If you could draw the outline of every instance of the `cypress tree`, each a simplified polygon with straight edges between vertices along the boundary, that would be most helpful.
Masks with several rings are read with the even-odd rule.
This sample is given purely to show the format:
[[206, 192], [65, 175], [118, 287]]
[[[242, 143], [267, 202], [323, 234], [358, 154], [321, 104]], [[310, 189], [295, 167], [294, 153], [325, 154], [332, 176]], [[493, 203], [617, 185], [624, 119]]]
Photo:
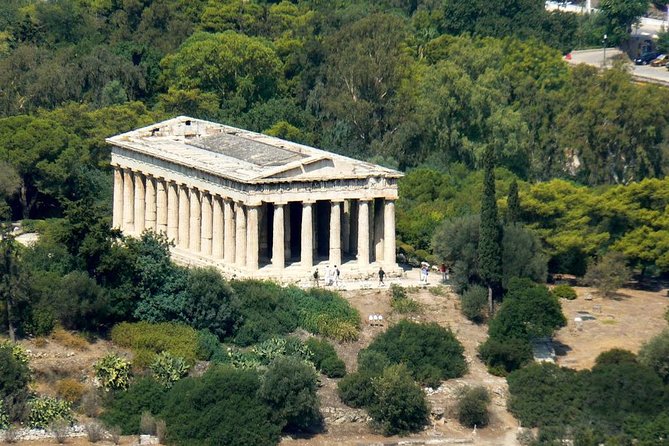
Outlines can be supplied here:
[[520, 221], [520, 201], [518, 193], [518, 188], [517, 181], [514, 179], [510, 186], [507, 202], [508, 205], [507, 210], [507, 223], [516, 223]]
[[502, 230], [498, 218], [495, 188], [494, 161], [494, 154], [490, 149], [484, 153], [484, 185], [482, 198], [478, 255], [480, 277], [488, 288], [488, 299], [491, 315], [493, 310], [493, 291], [499, 288], [502, 276], [502, 255], [501, 248]]

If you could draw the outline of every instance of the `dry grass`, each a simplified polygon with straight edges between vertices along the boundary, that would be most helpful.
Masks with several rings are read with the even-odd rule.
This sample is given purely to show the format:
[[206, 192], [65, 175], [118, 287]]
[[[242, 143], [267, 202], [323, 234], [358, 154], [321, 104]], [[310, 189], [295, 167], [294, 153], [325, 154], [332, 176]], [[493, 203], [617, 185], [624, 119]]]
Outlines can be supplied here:
[[61, 328], [56, 328], [51, 336], [52, 340], [61, 345], [65, 347], [81, 351], [87, 350], [89, 346], [88, 342], [85, 338], [80, 335], [69, 332]]
[[85, 385], [72, 378], [69, 378], [58, 381], [55, 386], [56, 394], [61, 398], [75, 405], [77, 405], [81, 400], [87, 389]]

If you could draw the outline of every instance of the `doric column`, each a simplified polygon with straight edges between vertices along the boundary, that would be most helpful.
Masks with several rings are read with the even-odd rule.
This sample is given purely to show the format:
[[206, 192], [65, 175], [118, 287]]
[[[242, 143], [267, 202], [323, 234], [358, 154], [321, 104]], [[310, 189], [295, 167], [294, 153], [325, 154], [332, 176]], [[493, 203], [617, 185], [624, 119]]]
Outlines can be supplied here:
[[114, 179], [113, 202], [113, 228], [118, 229], [122, 229], [123, 223], [124, 190], [123, 179], [123, 170], [119, 167], [114, 167]]
[[195, 253], [201, 252], [201, 214], [202, 208], [200, 200], [200, 193], [196, 188], [192, 188], [189, 193], [190, 203], [190, 220], [189, 243], [189, 250]]
[[345, 200], [343, 206], [343, 215], [342, 219], [343, 223], [342, 232], [342, 251], [347, 254], [350, 253], [350, 241], [351, 233], [350, 229], [351, 217], [351, 200]]
[[335, 201], [331, 201], [330, 224], [329, 251], [329, 261], [331, 266], [337, 266], [341, 265], [342, 256], [341, 245], [341, 202]]
[[292, 258], [291, 241], [292, 236], [291, 225], [291, 207], [289, 202], [284, 208], [284, 258], [287, 262]]
[[226, 198], [227, 199], [223, 199], [224, 211], [224, 261], [229, 264], [234, 264], [236, 255], [236, 231], [235, 218], [232, 201]]
[[235, 218], [236, 228], [235, 239], [236, 245], [235, 256], [236, 264], [241, 267], [246, 267], [246, 255], [247, 251], [246, 240], [247, 231], [246, 226], [246, 210], [244, 204], [240, 202], [235, 204]]
[[180, 248], [187, 249], [189, 248], [189, 234], [190, 212], [190, 202], [188, 194], [188, 189], [186, 185], [179, 185], [178, 224], [178, 245]]
[[156, 208], [157, 232], [162, 232], [167, 234], [168, 212], [168, 202], [166, 186], [164, 179], [158, 178], [156, 181]]
[[370, 233], [369, 229], [370, 211], [369, 206], [370, 202], [366, 200], [360, 200], [358, 206], [358, 264], [361, 266], [365, 266], [369, 265], [369, 246], [370, 248], [369, 237]]
[[217, 259], [223, 258], [224, 232], [224, 228], [223, 205], [221, 197], [216, 195], [212, 195], [211, 198], [213, 208], [212, 237], [212, 256]]
[[358, 200], [350, 200], [350, 238], [349, 242], [350, 244], [349, 249], [349, 253], [357, 255], [358, 237], [358, 221], [359, 217], [358, 212]]
[[395, 227], [395, 205], [394, 200], [387, 199], [385, 200], [384, 215], [384, 263], [391, 266], [396, 264], [396, 250]]
[[202, 254], [209, 256], [212, 254], [212, 239], [213, 235], [212, 230], [213, 219], [212, 198], [210, 194], [203, 192], [201, 196], [202, 234], [201, 232], [201, 250]]
[[307, 202], [302, 202], [302, 215], [301, 238], [301, 266], [304, 268], [311, 268], [313, 265], [313, 203]]
[[145, 218], [145, 227], [149, 230], [156, 231], [157, 208], [156, 201], [156, 191], [155, 182], [154, 178], [150, 176], [145, 176], [145, 199], [146, 203]]
[[168, 182], [167, 185], [168, 190], [167, 215], [167, 234], [168, 240], [178, 243], [179, 210], [179, 196], [178, 185], [173, 182]]
[[123, 210], [123, 231], [127, 234], [132, 234], [134, 231], [134, 181], [132, 172], [128, 169], [124, 169], [124, 178], [123, 182], [124, 186], [123, 203], [124, 203]]
[[259, 206], [247, 206], [247, 235], [246, 239], [247, 247], [247, 257], [246, 261], [248, 269], [252, 271], [258, 270], [259, 266]]
[[277, 203], [274, 204], [273, 225], [273, 235], [272, 258], [272, 264], [274, 268], [283, 269], [285, 266], [285, 257], [284, 234], [285, 227], [284, 216], [284, 211], [285, 205], [283, 204]]
[[134, 195], [134, 232], [139, 236], [145, 229], [145, 209], [146, 203], [145, 196], [144, 175], [140, 172], [135, 172], [134, 177], [135, 194]]
[[373, 239], [374, 255], [376, 262], [382, 262], [384, 254], [384, 212], [383, 199], [376, 199], [372, 201], [374, 206], [373, 221]]

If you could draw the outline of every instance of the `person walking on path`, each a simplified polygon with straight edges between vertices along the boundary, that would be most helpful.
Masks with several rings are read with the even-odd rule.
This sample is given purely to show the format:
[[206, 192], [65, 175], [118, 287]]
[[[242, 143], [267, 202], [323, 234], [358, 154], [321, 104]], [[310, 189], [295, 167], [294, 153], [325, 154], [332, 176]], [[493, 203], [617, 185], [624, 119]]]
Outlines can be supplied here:
[[340, 271], [336, 265], [335, 264], [334, 271], [334, 286], [336, 287], [340, 286]]
[[381, 266], [378, 271], [379, 281], [379, 286], [385, 285], [384, 282], [385, 273]]

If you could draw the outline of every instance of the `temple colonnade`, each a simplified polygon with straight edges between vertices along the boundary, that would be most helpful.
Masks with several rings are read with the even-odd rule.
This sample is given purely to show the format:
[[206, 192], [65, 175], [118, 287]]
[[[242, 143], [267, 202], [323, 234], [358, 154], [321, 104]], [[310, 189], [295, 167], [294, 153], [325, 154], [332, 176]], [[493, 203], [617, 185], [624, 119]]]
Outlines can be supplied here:
[[114, 168], [113, 226], [130, 235], [138, 236], [146, 230], [162, 233], [174, 244], [177, 250], [220, 264], [252, 272], [269, 265], [273, 270], [281, 270], [296, 262], [303, 268], [311, 268], [319, 262], [326, 261], [332, 266], [355, 261], [359, 267], [366, 267], [373, 263], [395, 268], [395, 197], [346, 198], [293, 201], [265, 201], [249, 203], [172, 178], [154, 175], [116, 164]]

